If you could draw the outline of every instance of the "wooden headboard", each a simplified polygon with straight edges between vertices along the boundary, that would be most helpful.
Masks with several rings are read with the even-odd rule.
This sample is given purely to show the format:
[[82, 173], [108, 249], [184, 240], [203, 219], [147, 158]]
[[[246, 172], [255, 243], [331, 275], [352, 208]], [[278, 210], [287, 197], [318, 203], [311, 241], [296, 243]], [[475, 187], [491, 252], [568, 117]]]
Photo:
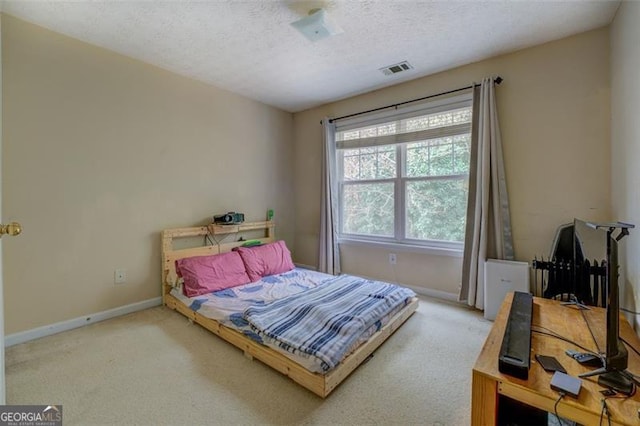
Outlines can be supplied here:
[[[271, 221], [263, 221], [261, 222], [247, 222], [235, 225], [223, 225], [211, 224], [207, 226], [169, 229], [162, 231], [162, 289], [163, 305], [165, 301], [165, 295], [169, 293], [178, 280], [175, 269], [175, 261], [183, 258], [216, 254], [228, 252], [234, 248], [243, 245], [248, 240], [258, 240], [264, 244], [275, 241], [274, 232], [275, 224]], [[174, 248], [174, 241], [192, 239], [202, 237], [202, 245], [188, 248]], [[264, 231], [264, 237], [257, 237], [246, 238], [245, 235]], [[224, 242], [230, 237], [234, 237], [233, 241]]]

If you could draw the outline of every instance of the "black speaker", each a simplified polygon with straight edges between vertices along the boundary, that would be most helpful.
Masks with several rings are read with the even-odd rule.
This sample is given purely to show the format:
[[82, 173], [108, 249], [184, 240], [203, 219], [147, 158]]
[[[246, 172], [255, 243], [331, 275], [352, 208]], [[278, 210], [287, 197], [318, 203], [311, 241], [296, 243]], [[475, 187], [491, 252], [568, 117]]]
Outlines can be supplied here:
[[244, 214], [240, 213], [233, 212], [229, 212], [225, 214], [213, 216], [213, 222], [219, 224], [236, 224], [244, 222]]

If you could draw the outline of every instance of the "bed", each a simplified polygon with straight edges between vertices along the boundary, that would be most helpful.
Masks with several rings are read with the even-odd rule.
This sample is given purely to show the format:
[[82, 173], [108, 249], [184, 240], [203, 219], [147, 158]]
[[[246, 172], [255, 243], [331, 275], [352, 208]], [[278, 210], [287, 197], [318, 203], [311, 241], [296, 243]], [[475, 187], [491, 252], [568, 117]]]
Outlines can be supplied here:
[[[162, 235], [162, 291], [163, 303], [242, 350], [249, 359], [258, 359], [324, 399], [416, 311], [419, 301], [410, 290], [390, 284], [347, 275], [333, 276], [306, 269], [294, 267], [288, 271], [271, 275], [251, 276], [251, 266], [247, 264], [250, 282], [219, 290], [193, 295], [181, 287], [180, 268], [184, 274], [186, 262], [208, 258], [216, 259], [228, 257], [238, 252], [254, 254], [254, 250], [244, 248], [249, 237], [253, 243], [263, 244], [261, 250], [285, 244], [275, 240], [273, 221], [244, 223], [237, 225], [214, 225], [163, 230]], [[344, 300], [363, 290], [370, 293], [368, 300], [383, 299], [387, 305], [382, 312], [379, 304], [359, 305], [363, 314], [379, 316], [370, 320], [358, 320], [358, 333], [349, 333], [351, 326], [340, 323], [340, 329], [345, 328], [343, 336], [327, 344], [328, 351], [315, 351], [317, 346], [308, 342], [326, 341], [327, 332], [314, 331], [315, 340], [309, 338], [304, 348], [292, 345], [285, 333], [298, 336], [299, 332], [293, 325], [281, 335], [270, 333], [276, 328], [282, 329], [283, 319], [288, 315], [296, 318], [309, 297], [334, 309], [338, 300], [343, 300], [338, 294], [345, 293]], [[308, 321], [312, 326], [324, 321]]]

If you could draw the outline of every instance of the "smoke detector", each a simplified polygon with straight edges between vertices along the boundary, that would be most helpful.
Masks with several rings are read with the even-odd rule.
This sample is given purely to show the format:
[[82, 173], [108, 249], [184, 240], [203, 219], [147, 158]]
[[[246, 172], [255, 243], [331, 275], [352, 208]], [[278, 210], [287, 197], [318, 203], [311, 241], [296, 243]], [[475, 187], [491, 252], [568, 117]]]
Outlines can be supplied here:
[[406, 61], [404, 61], [399, 63], [387, 66], [379, 69], [383, 74], [387, 75], [387, 76], [396, 74], [402, 72], [407, 71], [414, 68]]
[[313, 42], [341, 33], [344, 31], [334, 22], [331, 19], [323, 9], [312, 9], [307, 17], [305, 17], [290, 24], [304, 35], [308, 39]]

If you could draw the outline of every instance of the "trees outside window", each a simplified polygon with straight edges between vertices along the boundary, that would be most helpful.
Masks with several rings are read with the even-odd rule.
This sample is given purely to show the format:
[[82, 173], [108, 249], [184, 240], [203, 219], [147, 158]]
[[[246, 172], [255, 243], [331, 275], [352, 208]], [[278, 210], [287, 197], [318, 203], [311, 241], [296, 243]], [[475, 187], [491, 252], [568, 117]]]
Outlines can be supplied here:
[[342, 238], [360, 239], [404, 244], [437, 246], [444, 243], [462, 246], [464, 239], [471, 140], [471, 122], [472, 118], [471, 99], [467, 97], [428, 105], [414, 111], [399, 114], [395, 111], [387, 117], [377, 117], [375, 121], [338, 126], [336, 136], [338, 157], [340, 208], [340, 233]]

